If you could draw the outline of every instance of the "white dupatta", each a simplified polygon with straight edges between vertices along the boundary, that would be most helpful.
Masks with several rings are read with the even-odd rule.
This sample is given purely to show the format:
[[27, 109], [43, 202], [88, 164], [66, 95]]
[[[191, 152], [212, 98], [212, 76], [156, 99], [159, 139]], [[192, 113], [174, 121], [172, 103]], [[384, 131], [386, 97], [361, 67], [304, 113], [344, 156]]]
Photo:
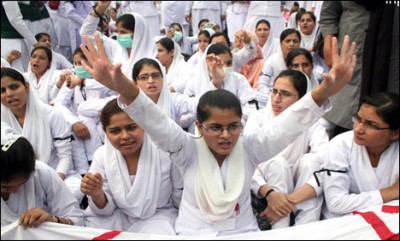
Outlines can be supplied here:
[[127, 165], [125, 160], [121, 153], [114, 148], [106, 137], [105, 143], [107, 159], [107, 165], [105, 165], [105, 174], [109, 181], [109, 187], [115, 202], [122, 212], [131, 217], [143, 219], [149, 218], [155, 214], [157, 206], [161, 183], [161, 163], [159, 154], [159, 150], [153, 143], [145, 133], [138, 164], [137, 173], [133, 184], [131, 183]]
[[[49, 161], [51, 150], [53, 145], [53, 141], [52, 137], [49, 123], [46, 114], [46, 104], [42, 102], [36, 94], [30, 85], [26, 105], [24, 125], [22, 127], [19, 123], [17, 119], [10, 109], [2, 104], [1, 105], [1, 119], [7, 123], [8, 123], [10, 127], [27, 138], [32, 145], [35, 152], [38, 160], [45, 162], [47, 164]], [[24, 77], [26, 83], [30, 83], [26, 79], [25, 75]], [[22, 73], [15, 69], [17, 71], [22, 74]]]
[[127, 49], [120, 46], [118, 46], [115, 56], [113, 60], [113, 64], [123, 63], [122, 68], [122, 72], [127, 76], [131, 78], [132, 76], [132, 70], [135, 63], [139, 60], [143, 58], [152, 58], [156, 56], [156, 47], [150, 32], [149, 27], [143, 16], [134, 12], [125, 14], [132, 14], [135, 20], [135, 28], [132, 47], [130, 56], [128, 58], [128, 54]]
[[219, 166], [217, 161], [204, 140], [204, 138], [199, 138], [197, 141], [199, 159], [195, 182], [195, 194], [197, 203], [202, 214], [212, 222], [224, 220], [232, 216], [239, 197], [242, 191], [244, 183], [244, 155], [243, 144], [240, 136], [234, 148], [227, 158], [223, 161], [227, 166], [227, 174], [224, 188]]
[[354, 180], [360, 192], [365, 192], [373, 190], [376, 190], [387, 187], [399, 180], [399, 141], [397, 140], [396, 142], [392, 142], [388, 148], [382, 153], [377, 167], [375, 172], [370, 162], [366, 147], [357, 144], [353, 142], [351, 150], [351, 157], [350, 164], [351, 170], [354, 174]]

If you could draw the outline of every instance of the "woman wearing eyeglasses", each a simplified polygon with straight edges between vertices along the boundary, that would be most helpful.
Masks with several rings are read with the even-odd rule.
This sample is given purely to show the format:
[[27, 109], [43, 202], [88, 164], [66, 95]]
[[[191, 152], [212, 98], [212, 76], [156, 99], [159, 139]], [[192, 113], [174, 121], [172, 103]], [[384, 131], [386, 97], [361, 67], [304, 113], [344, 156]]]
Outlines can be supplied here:
[[[252, 188], [252, 192], [260, 197], [265, 198], [268, 204], [265, 210], [260, 213], [260, 217], [266, 217], [273, 229], [288, 227], [290, 226], [290, 215], [292, 212], [295, 218], [294, 224], [298, 225], [320, 220], [321, 209], [323, 200], [322, 191], [322, 187], [317, 186], [313, 176], [313, 172], [319, 170], [322, 164], [322, 153], [324, 152], [329, 139], [324, 127], [318, 122], [316, 122], [282, 151], [277, 155], [259, 165], [253, 177]], [[305, 76], [302, 72], [288, 69], [281, 72], [276, 79], [270, 94], [270, 100], [265, 108], [253, 113], [246, 124], [248, 129], [256, 131], [266, 125], [270, 125], [271, 121], [280, 115], [291, 106], [303, 97], [307, 92], [311, 91], [310, 84]]]
[[207, 91], [200, 97], [197, 109], [196, 127], [199, 135], [197, 138], [181, 129], [175, 122], [170, 119], [130, 80], [121, 71], [121, 64], [112, 65], [109, 61], [98, 35], [95, 39], [99, 50], [98, 52], [87, 37], [84, 38], [90, 50], [83, 49], [90, 65], [84, 63], [84, 67], [91, 73], [94, 78], [110, 88], [120, 93], [118, 99], [119, 105], [150, 137], [161, 150], [168, 152], [182, 174], [184, 187], [175, 228], [177, 233], [183, 235], [199, 235], [206, 234], [212, 236], [227, 235], [255, 231], [259, 230], [256, 220], [251, 208], [250, 187], [253, 174], [257, 165], [277, 154], [323, 115], [329, 108], [328, 98], [338, 92], [350, 79], [356, 60], [354, 56], [355, 42], [349, 47], [349, 38], [345, 38], [340, 57], [337, 50], [337, 39], [333, 43], [335, 64], [330, 73], [325, 75], [326, 79], [321, 85], [307, 94], [291, 108], [274, 119], [271, 123], [256, 131], [244, 131], [241, 136], [241, 127], [242, 109], [240, 101], [232, 92], [222, 89]]
[[346, 132], [335, 137], [330, 141], [325, 157], [324, 169], [330, 171], [319, 175], [324, 181], [323, 185], [326, 205], [323, 209], [323, 214], [324, 218], [332, 218], [350, 214], [354, 211], [380, 204], [399, 198], [399, 101], [399, 95], [388, 92], [382, 92], [374, 95], [365, 97], [361, 102], [358, 111], [353, 118], [353, 130]]

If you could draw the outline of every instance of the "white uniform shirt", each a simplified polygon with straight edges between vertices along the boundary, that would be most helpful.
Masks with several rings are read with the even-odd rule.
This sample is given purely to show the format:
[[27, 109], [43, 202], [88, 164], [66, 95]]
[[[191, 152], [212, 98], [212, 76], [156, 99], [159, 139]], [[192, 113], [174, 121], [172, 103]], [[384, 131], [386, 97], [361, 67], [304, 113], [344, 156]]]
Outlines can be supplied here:
[[[270, 125], [260, 130], [253, 132], [244, 130], [243, 137], [244, 151], [244, 184], [242, 192], [238, 198], [238, 205], [234, 217], [233, 230], [231, 225], [223, 224], [218, 227], [205, 218], [199, 211], [194, 193], [194, 183], [193, 178], [196, 172], [198, 163], [198, 151], [196, 141], [191, 135], [184, 131], [172, 121], [166, 117], [158, 107], [148, 99], [141, 90], [139, 95], [133, 103], [126, 107], [121, 98], [118, 99], [119, 104], [134, 121], [145, 130], [156, 144], [163, 150], [170, 153], [173, 161], [177, 164], [180, 169], [184, 179], [184, 187], [182, 200], [176, 225], [177, 232], [184, 235], [198, 235], [202, 234], [219, 235], [226, 235], [260, 230], [259, 229], [251, 206], [250, 191], [250, 186], [252, 177], [257, 164], [275, 155], [294, 140], [324, 113], [329, 106], [318, 107], [312, 99], [311, 94], [308, 94], [302, 99], [293, 105], [287, 113], [283, 113], [272, 121]], [[224, 164], [221, 168], [223, 180], [224, 178]], [[231, 226], [229, 231], [226, 226]]]

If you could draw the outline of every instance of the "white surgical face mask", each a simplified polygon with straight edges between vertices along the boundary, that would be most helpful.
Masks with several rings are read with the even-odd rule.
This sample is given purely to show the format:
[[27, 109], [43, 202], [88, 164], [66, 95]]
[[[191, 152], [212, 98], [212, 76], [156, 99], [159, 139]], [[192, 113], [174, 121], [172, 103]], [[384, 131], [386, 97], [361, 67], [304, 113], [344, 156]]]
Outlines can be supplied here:
[[233, 71], [233, 66], [229, 66], [231, 67], [223, 67], [224, 72], [225, 76], [225, 78], [229, 78], [231, 75]]

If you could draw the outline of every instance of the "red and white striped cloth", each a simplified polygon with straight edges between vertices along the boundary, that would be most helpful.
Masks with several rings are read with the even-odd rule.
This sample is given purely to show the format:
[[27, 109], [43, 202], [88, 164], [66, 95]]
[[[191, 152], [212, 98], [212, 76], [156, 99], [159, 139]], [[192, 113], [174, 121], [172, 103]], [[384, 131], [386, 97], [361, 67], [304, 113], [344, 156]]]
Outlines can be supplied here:
[[148, 234], [133, 233], [73, 226], [64, 225], [53, 223], [45, 223], [35, 229], [25, 229], [19, 226], [17, 222], [1, 228], [1, 240], [5, 239], [9, 240], [14, 239], [45, 240], [43, 239], [56, 240], [60, 239], [65, 240], [129, 240], [138, 239], [142, 240], [147, 239], [179, 239], [183, 240], [188, 239], [244, 239], [248, 240], [252, 239], [287, 240], [291, 239], [326, 240], [338, 239], [345, 240], [399, 240], [399, 200], [395, 200], [382, 205], [373, 206], [367, 209], [354, 212], [353, 214], [342, 217], [281, 229], [264, 231], [227, 236], [217, 237], [189, 236], [167, 236]]

